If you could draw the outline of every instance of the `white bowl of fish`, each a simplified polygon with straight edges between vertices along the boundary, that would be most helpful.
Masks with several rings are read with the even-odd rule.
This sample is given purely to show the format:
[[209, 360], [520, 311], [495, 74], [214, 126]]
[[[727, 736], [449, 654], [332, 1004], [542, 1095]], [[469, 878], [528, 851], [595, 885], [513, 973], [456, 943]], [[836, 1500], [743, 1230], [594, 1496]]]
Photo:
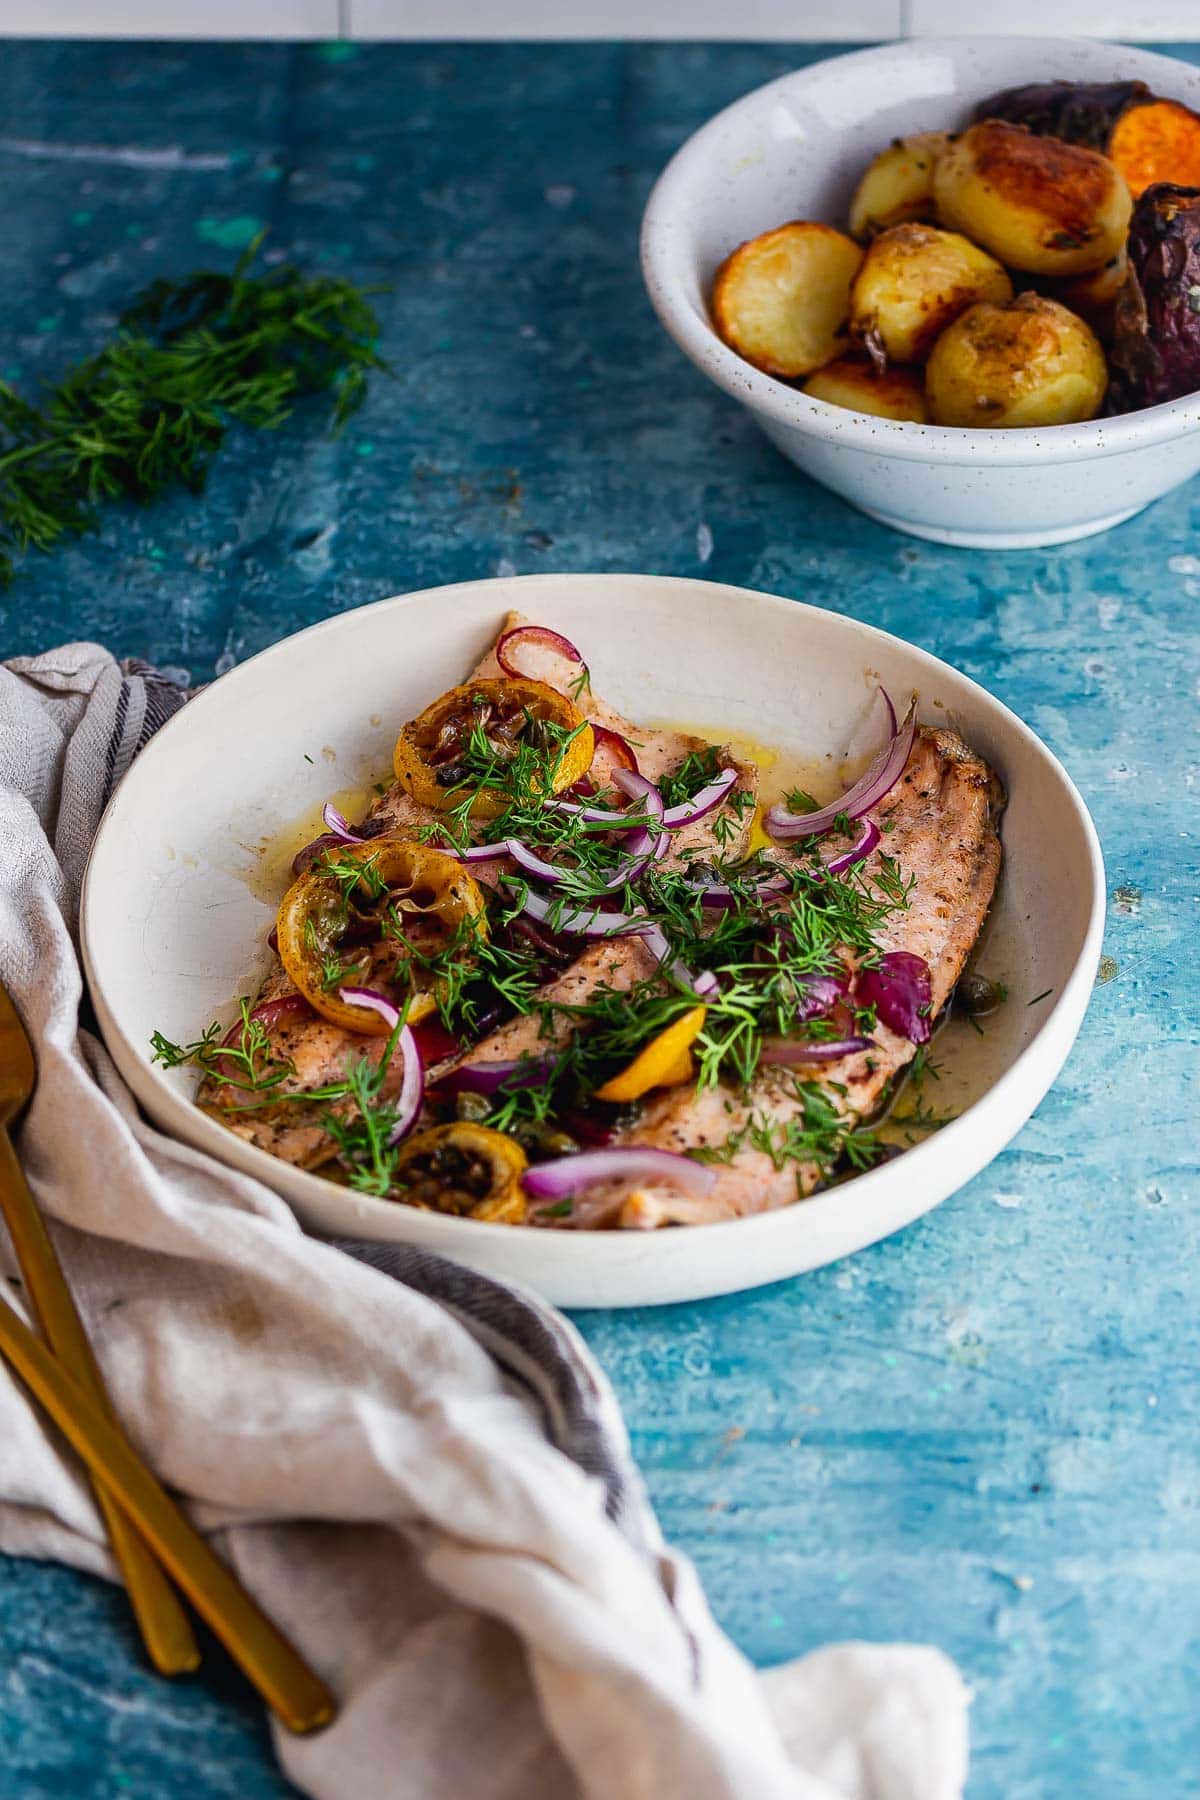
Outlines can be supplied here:
[[658, 1304], [743, 1289], [824, 1265], [896, 1231], [956, 1191], [1009, 1143], [1054, 1081], [1076, 1037], [1094, 980], [1104, 913], [1104, 869], [1090, 816], [1063, 768], [1027, 726], [974, 682], [920, 649], [856, 621], [773, 595], [672, 577], [603, 574], [503, 578], [403, 595], [320, 623], [249, 659], [201, 692], [150, 742], [111, 799], [86, 872], [81, 925], [88, 983], [108, 1048], [143, 1107], [160, 1127], [270, 1186], [315, 1234], [415, 1243], [575, 1307]]
[[[768, 83], [721, 111], [683, 144], [657, 182], [644, 213], [641, 256], [649, 296], [667, 332], [705, 375], [745, 408], [778, 449], [803, 471], [873, 517], [906, 533], [954, 545], [1017, 548], [1065, 542], [1114, 527], [1200, 469], [1200, 315], [1196, 308], [1200, 230], [1200, 69], [1118, 43], [997, 36], [897, 42], [820, 61]], [[1086, 360], [1092, 376], [1065, 375], [1071, 344]], [[1178, 184], [1166, 202], [1157, 182]], [[1091, 182], [1095, 212], [1080, 197]]]

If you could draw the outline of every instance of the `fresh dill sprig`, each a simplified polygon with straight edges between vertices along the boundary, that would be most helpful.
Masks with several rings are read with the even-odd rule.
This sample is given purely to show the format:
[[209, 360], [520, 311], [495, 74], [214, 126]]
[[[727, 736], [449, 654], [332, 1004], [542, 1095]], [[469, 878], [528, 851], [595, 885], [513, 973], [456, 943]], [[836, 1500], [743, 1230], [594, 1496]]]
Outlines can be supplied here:
[[368, 371], [386, 368], [376, 350], [380, 326], [365, 291], [338, 277], [306, 275], [290, 264], [251, 274], [261, 237], [249, 247], [230, 276], [204, 271], [177, 282], [158, 280], [123, 314], [114, 341], [72, 370], [34, 403], [0, 381], [0, 584], [12, 580], [18, 558], [31, 548], [49, 553], [64, 536], [96, 529], [100, 504], [122, 498], [148, 502], [176, 485], [198, 493], [231, 424], [275, 430], [287, 419], [296, 400], [322, 391], [334, 392], [332, 429], [340, 430], [365, 397]]

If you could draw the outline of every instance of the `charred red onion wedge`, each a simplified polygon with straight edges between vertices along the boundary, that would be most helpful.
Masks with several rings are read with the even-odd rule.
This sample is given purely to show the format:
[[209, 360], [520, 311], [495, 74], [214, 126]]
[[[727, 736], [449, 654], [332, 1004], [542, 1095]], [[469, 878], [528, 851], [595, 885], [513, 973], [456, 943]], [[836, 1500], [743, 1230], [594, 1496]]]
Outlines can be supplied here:
[[647, 1147], [630, 1146], [585, 1151], [535, 1165], [527, 1170], [522, 1179], [526, 1194], [537, 1200], [554, 1201], [570, 1198], [586, 1189], [608, 1181], [621, 1180], [666, 1186], [699, 1196], [708, 1193], [717, 1178], [716, 1171], [683, 1154]]
[[916, 736], [916, 706], [914, 702], [902, 724], [859, 779], [837, 800], [809, 814], [796, 815], [781, 805], [771, 806], [765, 817], [766, 830], [773, 836], [787, 841], [817, 835], [829, 829], [839, 817], [860, 818], [887, 795], [903, 773]]
[[[424, 1070], [420, 1050], [411, 1028], [404, 1024], [397, 1035], [396, 1049], [402, 1057], [403, 1069], [400, 1089], [395, 1102], [396, 1119], [389, 1133], [388, 1144], [395, 1145], [410, 1133], [420, 1113], [424, 1087]], [[339, 997], [349, 1004], [362, 1006], [378, 1013], [393, 1032], [400, 1023], [401, 1012], [388, 997], [374, 989], [344, 986], [338, 989]]]
[[760, 1054], [761, 1064], [785, 1066], [833, 1061], [875, 1047], [873, 1040], [863, 1036], [850, 1036], [842, 1039], [814, 1041], [783, 1039], [767, 1039], [763, 1041]]
[[357, 844], [367, 841], [366, 839], [352, 830], [343, 814], [334, 807], [331, 803], [327, 802], [322, 809], [322, 818], [328, 832], [343, 842]]
[[827, 873], [833, 875], [841, 874], [862, 861], [874, 851], [881, 839], [880, 827], [873, 821], [868, 819], [863, 822], [863, 829], [857, 842], [847, 851], [830, 860], [826, 865]]
[[874, 1005], [878, 1019], [891, 1030], [917, 1044], [927, 1043], [931, 1034], [932, 983], [929, 965], [921, 956], [908, 951], [892, 951], [884, 954], [877, 966], [860, 970], [855, 981], [855, 1001], [862, 1007]]
[[634, 773], [639, 773], [639, 766], [634, 749], [623, 735], [592, 720], [592, 729], [595, 748], [606, 754], [614, 773], [617, 768], [623, 768]]
[[[259, 1024], [268, 1034], [279, 1024], [291, 1019], [311, 1018], [314, 1011], [300, 993], [289, 993], [260, 1003], [248, 1011], [245, 1023], [240, 1015], [230, 1027], [222, 1041], [222, 1048], [240, 1047], [246, 1022]], [[218, 1057], [213, 1059], [213, 1073], [228, 1080], [237, 1080], [239, 1072], [237, 1063], [222, 1064], [222, 1060]]]
[[320, 835], [298, 851], [293, 859], [292, 870], [294, 876], [301, 876], [323, 853], [337, 848], [344, 840], [336, 833], [328, 832]]
[[690, 800], [667, 809], [663, 821], [668, 828], [675, 829], [704, 818], [721, 804], [735, 785], [738, 778], [736, 769], [727, 766], [721, 770], [715, 780], [703, 788]]
[[544, 678], [528, 667], [520, 668], [514, 658], [514, 654], [524, 648], [531, 649], [536, 648], [554, 653], [574, 667], [575, 674], [559, 677], [573, 684], [581, 680], [586, 683], [588, 679], [588, 670], [578, 649], [563, 635], [547, 627], [529, 625], [517, 627], [502, 635], [496, 646], [496, 660], [503, 673], [511, 678], [540, 680]]
[[795, 996], [792, 1023], [800, 1024], [826, 1015], [845, 998], [849, 990], [849, 979], [843, 975], [813, 975], [806, 980]]

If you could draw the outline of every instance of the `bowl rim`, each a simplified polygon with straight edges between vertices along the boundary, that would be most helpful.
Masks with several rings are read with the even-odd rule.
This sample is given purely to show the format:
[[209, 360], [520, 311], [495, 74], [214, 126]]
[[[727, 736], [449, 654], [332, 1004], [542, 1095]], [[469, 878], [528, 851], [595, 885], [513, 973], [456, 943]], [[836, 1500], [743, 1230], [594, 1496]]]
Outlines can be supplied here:
[[1200, 106], [1200, 68], [1175, 58], [1093, 39], [959, 36], [908, 39], [824, 58], [760, 85], [716, 113], [684, 141], [656, 180], [643, 213], [640, 247], [643, 278], [653, 307], [667, 332], [697, 366], [735, 399], [784, 426], [842, 447], [907, 460], [977, 467], [1050, 465], [1117, 455], [1185, 436], [1200, 426], [1200, 392], [1131, 413], [1070, 425], [1000, 429], [956, 427], [892, 420], [819, 401], [752, 366], [722, 341], [707, 315], [698, 313], [687, 294], [692, 267], [682, 221], [707, 150], [741, 114], [755, 114], [773, 97], [816, 84], [832, 67], [878, 68], [940, 52], [958, 56], [984, 47], [1027, 48], [1039, 59], [1030, 79], [1045, 69], [1047, 56], [1080, 50], [1121, 59], [1119, 72], [1174, 79], [1181, 89], [1179, 96]]
[[[904, 1157], [853, 1176], [853, 1186], [865, 1197], [894, 1183], [897, 1166], [909, 1172], [908, 1189], [939, 1194], [866, 1242], [877, 1241], [964, 1184], [1014, 1137], [1053, 1083], [1073, 1044], [1093, 990], [1106, 912], [1106, 881], [1101, 847], [1091, 814], [1065, 767], [1035, 732], [983, 685], [937, 656], [879, 627], [788, 597], [692, 577], [637, 574], [638, 582], [675, 590], [697, 590], [710, 599], [716, 592], [788, 615], [837, 620], [862, 637], [865, 650], [894, 648], [926, 665], [930, 693], [938, 676], [949, 674], [995, 715], [998, 726], [1022, 741], [1060, 785], [1080, 832], [1090, 875], [1091, 894], [1083, 940], [1071, 970], [1028, 1042], [990, 1087], [937, 1133], [906, 1151]], [[291, 1207], [292, 1200], [281, 1182], [279, 1159], [229, 1133], [178, 1092], [121, 1027], [99, 978], [91, 945], [99, 854], [109, 834], [120, 832], [128, 776], [110, 798], [94, 837], [82, 885], [79, 926], [84, 971], [104, 1040], [122, 1076], [164, 1130], [258, 1180]], [[557, 591], [577, 580], [615, 588], [631, 579], [630, 573], [575, 573], [480, 579], [396, 595], [326, 618], [274, 642], [200, 691], [163, 726], [139, 756], [133, 769], [155, 763], [155, 748], [195, 723], [218, 688], [253, 687], [269, 660], [302, 640], [323, 636], [368, 613], [398, 610], [422, 600], [494, 586], [529, 594], [529, 610], [536, 612], [536, 590]], [[555, 1232], [416, 1212], [405, 1234], [389, 1234], [470, 1262], [470, 1245], [530, 1243], [552, 1236], [558, 1261], [602, 1275], [620, 1268], [627, 1258], [628, 1232]], [[733, 1232], [735, 1245], [789, 1238], [804, 1218], [819, 1222], [845, 1206], [840, 1184], [795, 1206], [686, 1228], [690, 1237], [701, 1233], [706, 1244], [719, 1245]], [[335, 1235], [354, 1236], [378, 1206], [395, 1212], [394, 1204], [343, 1190], [314, 1173], [282, 1164], [295, 1191], [306, 1195], [312, 1211], [329, 1209], [333, 1195], [345, 1195], [346, 1216]], [[979, 1158], [978, 1147], [996, 1143]]]

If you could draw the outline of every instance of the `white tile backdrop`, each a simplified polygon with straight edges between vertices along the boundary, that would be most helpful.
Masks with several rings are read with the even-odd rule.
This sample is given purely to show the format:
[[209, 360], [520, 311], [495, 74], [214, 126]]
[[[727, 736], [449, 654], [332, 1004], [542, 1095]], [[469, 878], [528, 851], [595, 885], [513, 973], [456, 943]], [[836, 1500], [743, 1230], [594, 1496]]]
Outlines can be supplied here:
[[1002, 0], [875, 0], [669, 0], [0, 0], [0, 36], [119, 36], [223, 38], [531, 38], [564, 39], [597, 38], [847, 40], [976, 31], [1117, 37], [1128, 40], [1200, 39], [1200, 0]]

